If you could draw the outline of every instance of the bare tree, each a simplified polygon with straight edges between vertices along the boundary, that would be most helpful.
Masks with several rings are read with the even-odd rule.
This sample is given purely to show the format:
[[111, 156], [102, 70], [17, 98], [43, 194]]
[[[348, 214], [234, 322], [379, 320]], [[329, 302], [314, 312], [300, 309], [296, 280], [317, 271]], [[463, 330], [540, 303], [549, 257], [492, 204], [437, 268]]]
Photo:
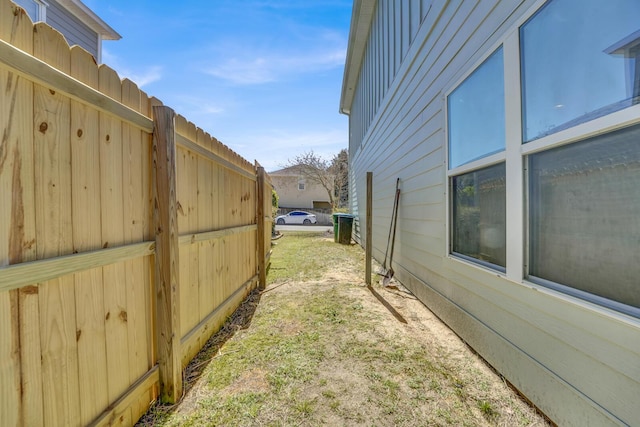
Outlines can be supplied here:
[[349, 157], [347, 149], [342, 149], [338, 154], [333, 157], [329, 170], [334, 178], [334, 186], [336, 199], [336, 203], [335, 207], [347, 207], [349, 192], [348, 193], [349, 171]]
[[[342, 195], [342, 189], [344, 186], [344, 176], [348, 176], [348, 155], [345, 149], [337, 155], [330, 162], [317, 155], [311, 150], [299, 155], [292, 159], [289, 159], [286, 166], [292, 169], [305, 178], [322, 186], [327, 192], [331, 206], [335, 208], [339, 206]], [[346, 154], [346, 167], [343, 160]]]

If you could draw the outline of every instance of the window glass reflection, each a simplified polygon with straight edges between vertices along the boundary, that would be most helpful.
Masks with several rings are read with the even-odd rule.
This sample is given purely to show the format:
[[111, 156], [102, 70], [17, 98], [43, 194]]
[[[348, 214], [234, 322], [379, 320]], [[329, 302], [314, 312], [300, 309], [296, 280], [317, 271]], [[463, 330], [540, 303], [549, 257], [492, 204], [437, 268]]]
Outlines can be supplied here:
[[638, 179], [640, 175], [640, 126], [636, 126], [530, 156], [529, 220], [530, 232], [530, 262], [529, 273], [534, 276], [640, 308], [640, 264], [638, 254], [640, 243], [640, 187]]
[[522, 72], [523, 131], [524, 143], [637, 103], [640, 93], [639, 64], [640, 46], [640, 0], [555, 0], [550, 2], [520, 28]]
[[484, 262], [502, 267], [506, 267], [506, 206], [505, 163], [461, 175], [452, 178], [452, 252], [470, 257]]
[[448, 96], [449, 142], [449, 169], [454, 168], [469, 162], [503, 150], [505, 145], [504, 69], [502, 48], [500, 48], [481, 65], [454, 91]]

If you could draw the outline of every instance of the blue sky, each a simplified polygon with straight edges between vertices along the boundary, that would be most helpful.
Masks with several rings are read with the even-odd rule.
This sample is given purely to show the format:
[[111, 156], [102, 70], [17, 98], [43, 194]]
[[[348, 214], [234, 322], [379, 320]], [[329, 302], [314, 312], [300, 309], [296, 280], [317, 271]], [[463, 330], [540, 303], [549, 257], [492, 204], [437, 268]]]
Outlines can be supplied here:
[[157, 98], [250, 161], [257, 160], [269, 171], [278, 169], [298, 154], [311, 150], [328, 160], [348, 145], [348, 120], [338, 110], [352, 4], [351, 0], [200, 0], [174, 1], [84, 0], [85, 4], [123, 36], [120, 41], [105, 41], [103, 45], [103, 62], [117, 71], [121, 78], [129, 77], [148, 94]]

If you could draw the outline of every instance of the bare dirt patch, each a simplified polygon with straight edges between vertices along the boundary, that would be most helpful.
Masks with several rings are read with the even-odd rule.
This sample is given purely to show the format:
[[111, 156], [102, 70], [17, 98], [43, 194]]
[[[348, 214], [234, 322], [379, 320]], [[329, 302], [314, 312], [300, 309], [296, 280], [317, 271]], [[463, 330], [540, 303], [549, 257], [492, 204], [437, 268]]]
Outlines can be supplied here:
[[548, 421], [525, 402], [496, 373], [420, 302], [399, 284], [397, 291], [374, 285], [374, 290], [406, 323], [400, 322], [363, 282], [364, 258], [361, 248], [334, 244], [328, 236], [293, 235], [285, 235], [274, 249], [270, 282], [266, 290], [252, 294], [219, 334], [213, 337], [209, 346], [192, 364], [192, 385], [179, 406], [172, 408], [155, 406], [141, 422], [147, 425], [341, 425], [414, 426], [463, 425], [538, 426], [549, 425]]
[[224, 396], [229, 396], [246, 393], [261, 393], [269, 391], [269, 384], [267, 380], [267, 375], [265, 371], [260, 369], [253, 369], [245, 372], [230, 385], [221, 390], [221, 394]]

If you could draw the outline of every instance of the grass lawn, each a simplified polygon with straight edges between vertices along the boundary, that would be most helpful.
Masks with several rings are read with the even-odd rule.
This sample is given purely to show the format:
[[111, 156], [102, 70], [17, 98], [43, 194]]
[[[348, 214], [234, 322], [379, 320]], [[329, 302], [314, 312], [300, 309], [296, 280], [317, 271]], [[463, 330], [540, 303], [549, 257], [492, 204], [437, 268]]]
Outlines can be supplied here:
[[313, 426], [317, 425], [354, 426], [475, 426], [492, 425], [515, 426], [540, 426], [549, 424], [410, 293], [373, 286], [375, 290], [407, 323], [400, 322], [364, 284], [364, 253], [361, 247], [334, 244], [332, 236], [300, 233], [286, 233], [275, 243], [266, 291], [252, 293], [243, 305], [187, 368], [188, 390], [181, 402], [171, 407], [155, 405], [141, 421], [141, 425], [187, 426]]

